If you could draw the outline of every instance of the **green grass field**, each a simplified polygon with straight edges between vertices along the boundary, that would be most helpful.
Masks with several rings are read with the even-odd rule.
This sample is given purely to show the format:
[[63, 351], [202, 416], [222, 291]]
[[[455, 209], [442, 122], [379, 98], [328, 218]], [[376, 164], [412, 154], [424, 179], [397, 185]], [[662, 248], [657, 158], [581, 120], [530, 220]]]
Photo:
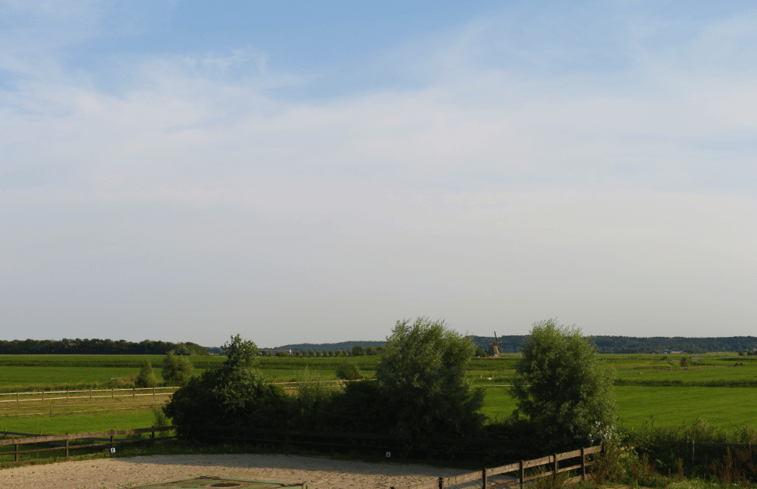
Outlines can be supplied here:
[[[701, 417], [717, 428], [730, 429], [746, 425], [757, 426], [757, 389], [746, 388], [696, 387], [640, 387], [617, 386], [615, 392], [621, 426], [632, 428], [638, 428], [645, 424], [659, 426], [674, 426], [689, 425]], [[492, 420], [507, 418], [515, 409], [515, 403], [504, 387], [487, 387], [486, 392], [485, 405], [482, 411]]]
[[[607, 364], [615, 370], [618, 384], [615, 389], [621, 424], [628, 427], [637, 427], [646, 424], [674, 426], [704, 418], [714, 426], [728, 429], [745, 425], [757, 426], [757, 410], [752, 408], [757, 400], [757, 387], [746, 387], [750, 382], [757, 386], [757, 357], [741, 357], [731, 354], [700, 355], [699, 365], [714, 368], [694, 368], [687, 370], [662, 370], [676, 365], [681, 355], [602, 355]], [[154, 366], [156, 376], [160, 378], [161, 356], [114, 355], [92, 356], [78, 355], [60, 356], [0, 355], [0, 387], [1, 391], [26, 390], [30, 386], [43, 387], [96, 382], [102, 384], [138, 371], [144, 358], [148, 358]], [[28, 412], [11, 413], [0, 403], [0, 430], [54, 433], [145, 427], [153, 424], [152, 403], [125, 408], [116, 404], [106, 408], [93, 404], [86, 413], [64, 412], [55, 401], [53, 418], [49, 418], [49, 404], [40, 404], [37, 409], [29, 407]], [[487, 388], [483, 412], [491, 419], [501, 419], [510, 415], [516, 406], [504, 387], [494, 387], [510, 384], [514, 378], [517, 355], [508, 354], [496, 359], [472, 359], [466, 377], [475, 385]], [[334, 380], [336, 367], [343, 361], [356, 362], [366, 378], [374, 378], [379, 356], [341, 358], [327, 357], [264, 357], [259, 359], [259, 367], [274, 382], [296, 381], [306, 373]], [[207, 368], [221, 366], [224, 357], [190, 357], [197, 375]], [[702, 386], [707, 383], [733, 385], [738, 387]], [[736, 360], [743, 362], [744, 367], [733, 367]]]

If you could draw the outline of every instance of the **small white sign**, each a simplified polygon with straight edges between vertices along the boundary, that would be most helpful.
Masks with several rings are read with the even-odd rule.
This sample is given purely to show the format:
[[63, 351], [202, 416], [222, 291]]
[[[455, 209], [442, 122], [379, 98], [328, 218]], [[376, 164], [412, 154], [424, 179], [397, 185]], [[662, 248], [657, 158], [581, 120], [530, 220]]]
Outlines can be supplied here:
[[116, 450], [113, 446], [111, 449], [110, 447], [110, 451], [113, 455], [116, 451]]
[[391, 457], [391, 452], [386, 452], [386, 457], [389, 458]]

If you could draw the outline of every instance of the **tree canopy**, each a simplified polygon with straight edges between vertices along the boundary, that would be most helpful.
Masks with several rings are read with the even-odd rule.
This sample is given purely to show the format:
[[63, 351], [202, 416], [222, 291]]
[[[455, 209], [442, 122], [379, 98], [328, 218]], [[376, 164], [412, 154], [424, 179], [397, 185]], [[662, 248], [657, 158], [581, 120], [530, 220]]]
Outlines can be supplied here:
[[395, 435], [413, 444], [422, 445], [427, 444], [430, 438], [442, 436], [463, 436], [473, 434], [481, 428], [484, 416], [478, 412], [483, 405], [483, 390], [472, 388], [465, 378], [465, 367], [476, 348], [468, 339], [445, 327], [444, 321], [431, 321], [425, 318], [418, 318], [413, 324], [408, 320], [398, 321], [384, 348], [383, 354], [376, 371], [377, 381], [384, 397], [397, 417], [393, 431]]
[[542, 436], [546, 445], [556, 447], [574, 447], [593, 442], [600, 429], [613, 426], [616, 420], [616, 410], [612, 384], [612, 371], [604, 365], [591, 341], [582, 337], [580, 329], [558, 325], [551, 319], [534, 324], [530, 335], [524, 342], [523, 353], [516, 366], [516, 378], [510, 392], [516, 401], [517, 409], [514, 416], [525, 415], [533, 425], [534, 430]]

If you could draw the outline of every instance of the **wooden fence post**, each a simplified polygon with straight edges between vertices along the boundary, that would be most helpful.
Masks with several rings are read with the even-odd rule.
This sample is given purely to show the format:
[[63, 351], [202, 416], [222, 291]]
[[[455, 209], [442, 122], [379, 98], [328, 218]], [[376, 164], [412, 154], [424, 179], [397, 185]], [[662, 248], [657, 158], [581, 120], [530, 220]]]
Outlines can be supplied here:
[[44, 391], [42, 391], [41, 394], [42, 398], [42, 402], [44, 402]]
[[520, 463], [520, 488], [523, 489], [524, 487], [524, 461], [521, 460]]
[[556, 452], [553, 456], [554, 456], [553, 475], [553, 480], [556, 480], [557, 476], [558, 466], [558, 460]]
[[586, 481], [586, 468], [585, 449], [581, 447], [581, 457], [582, 461], [581, 465], [582, 471], [582, 481]]
[[65, 456], [68, 460], [69, 456], [69, 439], [66, 439], [65, 442]]
[[135, 396], [135, 389], [137, 388], [133, 388], [133, 399]]
[[19, 462], [19, 444], [17, 443], [15, 443], [15, 462]]
[[92, 400], [92, 389], [88, 390], [91, 392], [89, 392], [90, 394], [89, 399]]
[[153, 387], [153, 397], [155, 397], [156, 393], [156, 389], [157, 388]]
[[487, 485], [487, 470], [488, 469], [484, 468], [482, 470], [482, 489], [486, 489]]
[[438, 482], [438, 488], [440, 489], [444, 489], [444, 479], [443, 477], [439, 477]]
[[19, 392], [15, 393], [17, 394], [17, 405], [19, 402]]
[[111, 430], [111, 431], [110, 439], [111, 449], [115, 448], [114, 445], [114, 436], [113, 431], [115, 430]]
[[692, 440], [692, 446], [691, 457], [691, 461], [692, 465], [694, 464], [695, 448], [695, 442], [693, 437]]

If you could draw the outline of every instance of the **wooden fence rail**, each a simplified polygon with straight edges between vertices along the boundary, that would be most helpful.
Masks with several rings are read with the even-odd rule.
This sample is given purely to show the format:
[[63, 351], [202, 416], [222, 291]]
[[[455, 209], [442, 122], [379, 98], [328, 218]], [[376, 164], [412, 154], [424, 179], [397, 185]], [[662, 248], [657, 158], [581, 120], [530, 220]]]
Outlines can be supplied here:
[[[587, 468], [593, 464], [585, 458], [589, 455], [601, 452], [602, 446], [596, 446], [572, 451], [527, 461], [522, 461], [494, 468], [485, 468], [479, 471], [448, 478], [441, 477], [433, 483], [424, 483], [399, 487], [392, 487], [392, 489], [443, 489], [450, 486], [480, 480], [484, 489], [495, 489], [518, 485], [523, 489], [525, 484], [530, 481], [545, 477], [553, 477], [560, 473], [576, 470], [580, 470], [580, 475], [567, 479], [565, 484], [570, 484], [588, 479]], [[489, 479], [495, 476], [508, 474], [516, 473], [517, 477], [507, 481], [489, 484]], [[580, 463], [564, 467], [559, 467], [559, 461], [580, 458]], [[543, 470], [533, 475], [526, 477], [526, 470], [545, 466], [548, 466], [549, 470]]]
[[[175, 386], [171, 387], [131, 388], [92, 389], [80, 390], [54, 391], [22, 392], [6, 393], [0, 393], [0, 403], [17, 403], [33, 401], [59, 401], [73, 399], [86, 399], [132, 397], [153, 396], [171, 396], [179, 388]], [[10, 397], [10, 399], [3, 399], [3, 397]], [[23, 396], [33, 396], [31, 397], [21, 397]]]
[[[0, 440], [0, 447], [13, 446], [15, 450], [6, 452], [0, 451], [0, 456], [16, 455], [14, 461], [0, 463], [0, 466], [19, 462], [20, 455], [55, 451], [65, 451], [65, 457], [68, 458], [70, 450], [89, 448], [100, 448], [109, 447], [114, 450], [118, 445], [156, 440], [155, 433], [169, 431], [175, 429], [174, 427], [150, 427], [152, 428], [98, 432], [56, 435], [37, 436], [33, 437], [4, 439]], [[115, 439], [116, 436], [142, 434], [151, 433], [150, 439]], [[83, 440], [97, 441], [104, 438], [109, 440], [104, 443], [95, 443], [80, 445], [76, 444], [72, 445], [70, 441]], [[49, 447], [29, 450], [19, 450], [23, 445], [38, 445], [45, 444]], [[166, 437], [161, 440], [173, 439], [176, 437]], [[60, 446], [49, 446], [52, 444], [60, 444]]]

